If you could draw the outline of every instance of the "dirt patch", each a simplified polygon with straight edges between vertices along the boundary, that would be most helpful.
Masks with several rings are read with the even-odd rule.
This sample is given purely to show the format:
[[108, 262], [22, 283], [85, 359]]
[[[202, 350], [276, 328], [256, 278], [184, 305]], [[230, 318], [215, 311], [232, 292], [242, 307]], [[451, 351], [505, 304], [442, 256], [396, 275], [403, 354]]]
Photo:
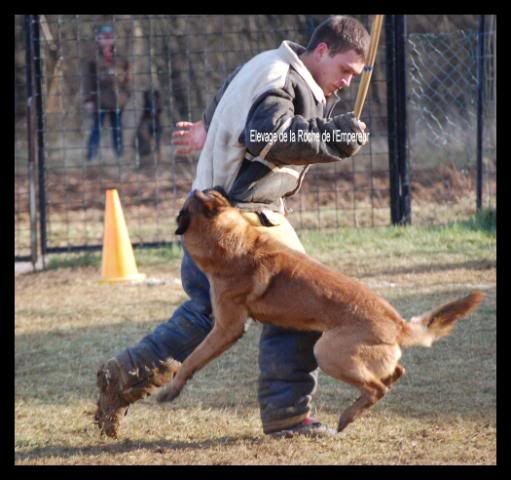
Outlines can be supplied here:
[[[150, 168], [137, 171], [112, 168], [91, 167], [83, 171], [65, 171], [55, 170], [47, 172], [47, 198], [48, 208], [51, 212], [58, 213], [69, 211], [96, 209], [104, 210], [104, 191], [109, 188], [116, 188], [120, 191], [124, 206], [128, 208], [146, 205], [156, 208], [166, 208], [182, 201], [190, 190], [192, 179], [190, 161], [177, 162], [176, 169], [183, 171], [188, 171], [188, 175], [176, 174], [165, 168], [156, 169]], [[307, 176], [300, 192], [301, 204], [306, 205], [308, 209], [329, 205], [339, 208], [348, 208], [356, 201], [371, 200], [376, 208], [388, 206], [389, 200], [389, 175], [387, 171], [367, 172], [333, 172], [328, 170], [312, 169]], [[475, 168], [460, 170], [451, 165], [442, 165], [435, 169], [413, 171], [409, 177], [413, 201], [441, 203], [457, 201], [465, 197], [476, 188], [475, 180], [476, 174]], [[24, 196], [18, 200], [18, 211], [28, 211], [28, 199]], [[496, 177], [488, 175], [487, 188], [495, 192]], [[24, 178], [16, 178], [16, 191], [24, 189]]]

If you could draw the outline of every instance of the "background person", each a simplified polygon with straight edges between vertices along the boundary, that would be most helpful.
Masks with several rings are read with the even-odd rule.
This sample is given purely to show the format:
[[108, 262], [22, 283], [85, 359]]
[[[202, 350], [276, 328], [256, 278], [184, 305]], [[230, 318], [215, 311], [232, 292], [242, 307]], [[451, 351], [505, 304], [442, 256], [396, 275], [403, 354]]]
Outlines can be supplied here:
[[122, 114], [131, 94], [131, 76], [129, 60], [116, 53], [113, 27], [109, 25], [103, 25], [98, 28], [96, 36], [96, 50], [94, 56], [87, 61], [85, 66], [84, 85], [85, 97], [84, 108], [87, 112], [92, 113], [93, 123], [87, 146], [87, 160], [93, 160], [97, 155], [100, 146], [101, 132], [106, 117], [109, 117], [112, 133], [112, 147], [116, 156], [120, 157], [123, 153], [123, 137]]

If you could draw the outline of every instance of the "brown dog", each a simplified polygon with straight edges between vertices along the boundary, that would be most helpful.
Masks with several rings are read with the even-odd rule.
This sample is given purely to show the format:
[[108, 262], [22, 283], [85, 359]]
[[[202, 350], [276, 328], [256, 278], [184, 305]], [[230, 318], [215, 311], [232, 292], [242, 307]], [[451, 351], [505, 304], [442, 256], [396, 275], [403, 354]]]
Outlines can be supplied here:
[[401, 348], [416, 345], [429, 346], [438, 338], [449, 334], [457, 320], [476, 308], [485, 295], [478, 291], [406, 322], [390, 304], [359, 282], [324, 266], [306, 255], [291, 249], [249, 224], [221, 193], [214, 188], [203, 192], [195, 191], [190, 194], [179, 214], [177, 234], [184, 234], [184, 245], [195, 262], [209, 277], [215, 322], [213, 329], [185, 361], [171, 383], [161, 390], [158, 401], [169, 401], [176, 397], [193, 374], [232, 345], [244, 332], [245, 323], [248, 317], [282, 327], [324, 332], [314, 347], [314, 354], [321, 369], [329, 375], [357, 387], [362, 395], [342, 413], [338, 426], [339, 432], [383, 397], [391, 385], [401, 377], [405, 371], [399, 363]]

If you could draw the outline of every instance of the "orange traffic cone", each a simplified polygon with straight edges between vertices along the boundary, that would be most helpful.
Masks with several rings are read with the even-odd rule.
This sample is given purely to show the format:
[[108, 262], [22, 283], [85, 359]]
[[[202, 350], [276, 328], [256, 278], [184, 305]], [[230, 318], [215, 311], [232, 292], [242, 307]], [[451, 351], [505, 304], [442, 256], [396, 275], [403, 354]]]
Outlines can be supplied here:
[[147, 275], [138, 273], [134, 255], [123, 213], [118, 193], [116, 189], [111, 189], [106, 191], [106, 199], [104, 232], [102, 256], [102, 277], [100, 282], [104, 283], [127, 282], [134, 282], [144, 280]]

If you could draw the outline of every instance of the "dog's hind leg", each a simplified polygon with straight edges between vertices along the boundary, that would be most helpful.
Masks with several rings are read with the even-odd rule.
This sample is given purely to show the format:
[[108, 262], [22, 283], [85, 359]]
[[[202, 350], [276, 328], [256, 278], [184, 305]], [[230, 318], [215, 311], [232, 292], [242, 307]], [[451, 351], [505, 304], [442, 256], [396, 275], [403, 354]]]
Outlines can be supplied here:
[[247, 315], [245, 311], [237, 311], [233, 307], [219, 319], [215, 320], [215, 324], [213, 328], [207, 336], [185, 360], [170, 384], [162, 389], [157, 396], [158, 402], [169, 402], [176, 398], [184, 387], [187, 381], [192, 378], [193, 374], [230, 347], [237, 340], [244, 334]]
[[[338, 432], [342, 431], [346, 426], [379, 401], [387, 393], [389, 388], [405, 374], [405, 369], [401, 365], [397, 364], [392, 374], [380, 380], [371, 372], [367, 368], [360, 365], [358, 367], [359, 374], [365, 370], [363, 376], [367, 378], [372, 377], [372, 379], [363, 383], [358, 385], [358, 389], [362, 391], [362, 396], [357, 399], [354, 404], [343, 412], [340, 418], [338, 426]], [[351, 382], [348, 376], [340, 379], [357, 386], [352, 376]]]
[[[375, 377], [369, 382], [364, 383], [358, 387], [362, 392], [362, 396], [357, 399], [352, 406], [348, 407], [341, 415], [338, 425], [338, 432], [341, 432], [348, 424], [352, 422], [379, 401], [393, 384], [405, 373], [405, 369], [401, 365], [397, 364], [392, 374], [380, 381]], [[367, 372], [365, 376], [370, 376], [371, 372]], [[354, 384], [347, 379], [344, 380]]]
[[406, 371], [404, 367], [403, 367], [399, 364], [397, 364], [393, 373], [389, 376], [383, 379], [382, 380], [385, 386], [390, 387], [405, 374]]
[[362, 394], [355, 402], [342, 413], [338, 426], [338, 432], [342, 431], [346, 426], [360, 416], [380, 400], [388, 390], [387, 386], [368, 368], [364, 355], [369, 347], [359, 345], [360, 337], [346, 329], [335, 329], [324, 333], [314, 347], [314, 351], [318, 364], [323, 371], [334, 378], [341, 380], [358, 388]]
[[[349, 407], [343, 411], [339, 420], [337, 431], [340, 432], [347, 426], [373, 406], [384, 396], [387, 391], [387, 387], [379, 380], [376, 379], [358, 386], [362, 393], [362, 395]], [[353, 381], [349, 383], [355, 384]]]

